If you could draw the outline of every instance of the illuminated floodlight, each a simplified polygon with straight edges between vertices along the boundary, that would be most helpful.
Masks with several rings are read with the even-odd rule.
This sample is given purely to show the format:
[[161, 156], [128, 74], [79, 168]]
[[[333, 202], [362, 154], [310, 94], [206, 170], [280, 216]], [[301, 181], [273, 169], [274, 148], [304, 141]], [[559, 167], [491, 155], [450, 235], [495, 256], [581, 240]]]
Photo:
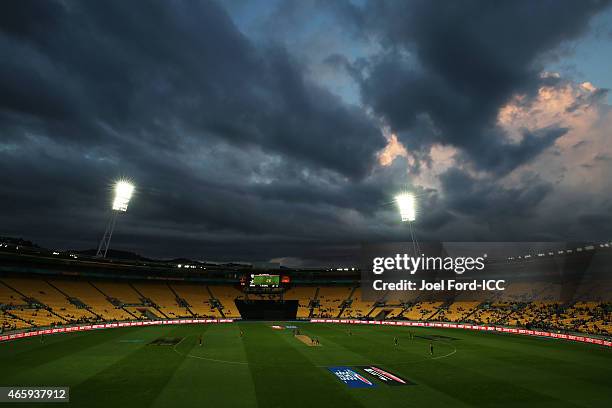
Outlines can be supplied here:
[[401, 193], [395, 196], [395, 200], [397, 204], [399, 209], [402, 222], [411, 222], [416, 219], [415, 198], [413, 194], [405, 192], [407, 193]]
[[127, 181], [122, 181], [117, 182], [115, 186], [115, 195], [112, 208], [114, 210], [123, 212], [127, 211], [128, 204], [134, 190], [134, 185]]
[[114, 187], [114, 197], [112, 205], [112, 211], [104, 234], [98, 246], [96, 254], [97, 257], [106, 257], [107, 252], [111, 241], [118, 214], [122, 213], [127, 211], [128, 205], [134, 191], [134, 185], [130, 182], [126, 180], [118, 180]]

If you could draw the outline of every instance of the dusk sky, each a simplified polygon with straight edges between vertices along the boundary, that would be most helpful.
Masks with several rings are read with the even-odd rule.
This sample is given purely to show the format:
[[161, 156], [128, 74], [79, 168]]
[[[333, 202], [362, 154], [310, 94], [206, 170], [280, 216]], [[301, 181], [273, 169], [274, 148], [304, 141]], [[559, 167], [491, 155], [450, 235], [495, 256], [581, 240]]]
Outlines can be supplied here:
[[420, 240], [467, 241], [598, 241], [612, 238], [612, 80], [612, 10], [608, 1], [159, 1], [18, 1], [3, 2], [0, 13], [0, 236], [24, 237], [51, 249], [94, 249], [107, 224], [114, 180], [127, 177], [137, 186], [128, 211], [119, 218], [111, 247], [155, 257], [189, 257], [213, 260], [277, 260], [289, 265], [324, 263], [359, 243], [407, 240], [407, 226], [401, 223], [392, 197], [402, 189], [416, 193], [419, 213], [414, 227]]

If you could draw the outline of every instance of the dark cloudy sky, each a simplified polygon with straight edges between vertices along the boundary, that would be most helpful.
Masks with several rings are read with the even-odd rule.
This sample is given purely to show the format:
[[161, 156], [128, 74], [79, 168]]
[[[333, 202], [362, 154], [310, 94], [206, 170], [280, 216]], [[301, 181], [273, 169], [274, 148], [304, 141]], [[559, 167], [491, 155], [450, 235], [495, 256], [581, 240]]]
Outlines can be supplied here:
[[112, 246], [152, 256], [189, 256], [204, 259], [281, 259], [287, 263], [328, 261], [355, 244], [407, 238], [392, 201], [395, 191], [408, 188], [418, 195], [419, 217], [415, 226], [420, 240], [604, 240], [612, 237], [612, 115], [608, 90], [612, 85], [612, 12], [607, 1], [225, 1], [4, 1], [0, 8], [0, 235], [21, 236], [53, 248], [92, 248], [101, 237], [108, 214], [113, 180], [128, 176], [137, 186], [129, 211], [119, 219]]

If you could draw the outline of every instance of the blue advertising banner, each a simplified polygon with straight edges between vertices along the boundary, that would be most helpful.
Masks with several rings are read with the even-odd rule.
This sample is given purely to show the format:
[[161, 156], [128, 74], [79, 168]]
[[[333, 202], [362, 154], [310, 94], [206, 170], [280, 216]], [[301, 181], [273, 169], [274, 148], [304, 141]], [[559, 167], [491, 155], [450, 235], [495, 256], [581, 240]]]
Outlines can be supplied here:
[[345, 383], [348, 387], [353, 388], [364, 388], [375, 387], [375, 384], [362, 375], [348, 367], [342, 366], [338, 366], [334, 367], [328, 367], [328, 370], [332, 372], [339, 380]]

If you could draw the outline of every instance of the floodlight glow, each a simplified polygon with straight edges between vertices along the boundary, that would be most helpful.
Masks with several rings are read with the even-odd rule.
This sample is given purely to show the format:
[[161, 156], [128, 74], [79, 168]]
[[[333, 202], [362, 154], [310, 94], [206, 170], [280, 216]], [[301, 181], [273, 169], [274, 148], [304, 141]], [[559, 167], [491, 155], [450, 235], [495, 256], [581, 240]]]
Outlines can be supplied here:
[[130, 182], [124, 181], [118, 181], [115, 186], [115, 197], [113, 203], [112, 209], [118, 211], [124, 212], [127, 211], [128, 204], [134, 190], [134, 186]]
[[397, 202], [400, 213], [401, 219], [403, 222], [408, 221], [413, 221], [416, 219], [415, 200], [415, 196], [411, 193], [402, 193], [395, 196], [395, 201]]

